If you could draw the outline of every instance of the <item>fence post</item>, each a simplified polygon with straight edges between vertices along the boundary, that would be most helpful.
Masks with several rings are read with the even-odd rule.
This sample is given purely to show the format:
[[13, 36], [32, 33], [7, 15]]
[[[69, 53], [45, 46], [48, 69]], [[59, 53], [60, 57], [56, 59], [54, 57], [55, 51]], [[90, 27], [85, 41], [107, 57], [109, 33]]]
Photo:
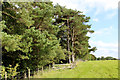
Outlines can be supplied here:
[[15, 79], [14, 78], [14, 77], [13, 75], [11, 80]]
[[24, 78], [27, 78], [26, 71], [24, 74]]
[[37, 72], [39, 72], [39, 68], [37, 68]]
[[50, 63], [49, 65], [49, 72], [50, 70]]
[[40, 72], [39, 67], [37, 73], [39, 73]]
[[5, 80], [7, 80], [7, 72], [5, 72]]
[[30, 69], [28, 69], [28, 80], [30, 80]]
[[43, 73], [43, 65], [42, 67], [42, 75]]
[[54, 68], [54, 64], [55, 64], [53, 61], [52, 65]]

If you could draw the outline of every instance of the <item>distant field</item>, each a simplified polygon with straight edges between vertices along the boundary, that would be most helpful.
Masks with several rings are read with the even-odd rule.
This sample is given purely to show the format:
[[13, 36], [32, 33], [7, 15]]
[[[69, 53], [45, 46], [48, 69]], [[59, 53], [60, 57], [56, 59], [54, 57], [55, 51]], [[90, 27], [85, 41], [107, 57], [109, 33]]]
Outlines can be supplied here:
[[42, 75], [39, 73], [32, 78], [118, 78], [118, 61], [116, 60], [106, 60], [104, 61], [90, 61], [82, 62], [78, 62], [77, 67], [73, 69], [57, 70], [52, 70], [48, 72], [49, 71], [45, 71], [43, 75]]

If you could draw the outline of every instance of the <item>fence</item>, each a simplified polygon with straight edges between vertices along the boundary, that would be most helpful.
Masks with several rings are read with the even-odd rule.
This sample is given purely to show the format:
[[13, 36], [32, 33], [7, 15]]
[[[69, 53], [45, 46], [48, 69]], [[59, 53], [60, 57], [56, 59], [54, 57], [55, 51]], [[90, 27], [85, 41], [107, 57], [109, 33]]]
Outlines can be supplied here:
[[[20, 71], [18, 75], [14, 76], [12, 76], [12, 79], [9, 79], [8, 76], [7, 72], [5, 72], [4, 79], [2, 77], [3, 80], [15, 80], [16, 77], [17, 79], [18, 80], [30, 80], [32, 74], [33, 76], [34, 74], [35, 73], [31, 71], [33, 70], [27, 69], [27, 71], [23, 72], [21, 72], [20, 74]], [[58, 70], [59, 69], [63, 69], [67, 68], [72, 69], [76, 66], [76, 62], [69, 64], [52, 64], [52, 69]], [[44, 72], [44, 67], [42, 65], [41, 69], [37, 69], [36, 73], [39, 73], [41, 70], [41, 74], [45, 73]], [[51, 67], [50, 64], [48, 67], [48, 68], [50, 72]], [[20, 76], [21, 74], [22, 73], [22, 77]], [[20, 78], [19, 79], [19, 77], [20, 77]]]
[[76, 62], [69, 64], [54, 64], [52, 68], [56, 70], [60, 69], [64, 69], [69, 68], [67, 69], [72, 69], [76, 66]]
[[[15, 79], [20, 80], [30, 80], [30, 79], [32, 76], [33, 75], [36, 73], [42, 72], [40, 73], [43, 74], [44, 73], [44, 69], [47, 67], [43, 66], [45, 67], [41, 66], [43, 67], [37, 69], [36, 71], [31, 71], [33, 70], [28, 69], [24, 72], [19, 72], [16, 76], [12, 76], [12, 78], [10, 78], [9, 79], [8, 74], [5, 70], [4, 74], [4, 78], [0, 77], [3, 79], [1, 80], [17, 80]], [[50, 64], [48, 67], [48, 68], [50, 72], [51, 67]], [[21, 77], [21, 75], [22, 75], [22, 76]]]

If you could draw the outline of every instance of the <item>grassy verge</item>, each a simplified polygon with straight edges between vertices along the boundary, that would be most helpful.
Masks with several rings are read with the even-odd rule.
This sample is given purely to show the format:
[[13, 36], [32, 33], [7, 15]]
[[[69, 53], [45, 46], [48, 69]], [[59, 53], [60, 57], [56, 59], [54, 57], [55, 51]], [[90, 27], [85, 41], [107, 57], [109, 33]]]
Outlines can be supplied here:
[[118, 61], [116, 60], [104, 60], [102, 61], [90, 61], [82, 62], [78, 62], [77, 67], [76, 67], [73, 69], [56, 70], [47, 71], [47, 69], [44, 73], [44, 74], [41, 75], [41, 73], [37, 73], [39, 74], [33, 76], [33, 78], [118, 78]]

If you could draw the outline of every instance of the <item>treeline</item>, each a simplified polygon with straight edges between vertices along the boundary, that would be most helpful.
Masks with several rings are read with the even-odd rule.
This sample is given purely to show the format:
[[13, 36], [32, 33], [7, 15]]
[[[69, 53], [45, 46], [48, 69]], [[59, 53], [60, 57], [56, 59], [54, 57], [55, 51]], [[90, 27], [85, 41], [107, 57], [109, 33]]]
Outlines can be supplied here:
[[96, 51], [96, 47], [91, 47], [88, 42], [89, 38], [91, 37], [87, 36], [88, 31], [89, 33], [93, 33], [95, 31], [91, 30], [90, 31], [91, 25], [87, 24], [87, 22], [89, 22], [90, 17], [86, 17], [86, 16], [82, 14], [82, 12], [76, 10], [68, 9], [57, 4], [58, 5], [53, 6], [52, 2], [17, 2], [19, 3], [15, 2], [14, 3], [10, 2], [3, 2], [2, 5], [2, 21], [0, 22], [2, 33], [1, 31], [2, 37], [2, 77], [3, 79], [6, 71], [8, 75], [7, 75], [9, 79], [15, 78], [16, 74], [18, 76], [19, 73], [23, 75], [26, 71], [26, 69], [29, 69], [33, 71], [36, 71], [36, 69], [39, 69], [49, 64], [56, 63], [60, 63], [60, 61], [62, 61], [66, 63], [71, 63], [75, 61], [76, 59], [85, 57], [88, 54], [92, 51]]
[[86, 54], [88, 55], [84, 55], [86, 56], [82, 58], [82, 60], [86, 60], [90, 61], [95, 60], [118, 60], [118, 59], [110, 56], [104, 57], [105, 56], [97, 57], [95, 55], [91, 54]]
[[102, 56], [100, 57], [98, 57], [97, 60], [116, 60], [118, 59], [110, 56], [106, 57]]

